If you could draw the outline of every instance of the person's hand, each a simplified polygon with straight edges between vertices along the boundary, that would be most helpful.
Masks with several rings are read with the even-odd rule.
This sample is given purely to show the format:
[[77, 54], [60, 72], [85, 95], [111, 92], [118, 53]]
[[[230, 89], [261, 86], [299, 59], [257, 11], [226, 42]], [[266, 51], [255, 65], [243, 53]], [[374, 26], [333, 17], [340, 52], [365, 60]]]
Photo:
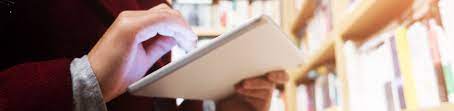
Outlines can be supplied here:
[[274, 88], [278, 85], [285, 84], [289, 78], [285, 71], [280, 70], [278, 71], [272, 71], [263, 76], [246, 79], [241, 82], [235, 86], [235, 90], [236, 90], [235, 94], [231, 96], [217, 102], [216, 105], [216, 110], [221, 111], [266, 111], [269, 109], [272, 95]]
[[126, 91], [128, 86], [142, 77], [152, 65], [164, 55], [172, 49], [176, 44], [187, 49], [191, 47], [191, 43], [196, 43], [197, 38], [179, 12], [172, 9], [165, 4], [161, 4], [148, 10], [138, 11], [125, 11], [120, 14], [94, 47], [88, 54], [88, 59], [100, 85], [105, 103], [120, 95]]

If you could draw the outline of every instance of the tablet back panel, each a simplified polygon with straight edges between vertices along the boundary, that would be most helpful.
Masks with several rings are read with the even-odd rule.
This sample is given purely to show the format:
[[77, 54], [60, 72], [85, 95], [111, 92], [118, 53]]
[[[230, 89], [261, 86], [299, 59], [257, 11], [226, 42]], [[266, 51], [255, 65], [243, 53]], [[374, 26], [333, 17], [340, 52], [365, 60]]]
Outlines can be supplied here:
[[187, 99], [208, 100], [217, 100], [233, 94], [234, 90], [234, 85], [244, 79], [262, 75], [269, 71], [279, 69], [295, 68], [302, 63], [302, 59], [297, 48], [279, 28], [266, 16], [262, 16], [252, 20], [240, 27], [215, 39], [212, 43], [198, 49], [179, 61], [175, 61], [164, 67], [152, 73], [129, 87], [129, 91], [135, 95], [153, 97], [183, 98]]

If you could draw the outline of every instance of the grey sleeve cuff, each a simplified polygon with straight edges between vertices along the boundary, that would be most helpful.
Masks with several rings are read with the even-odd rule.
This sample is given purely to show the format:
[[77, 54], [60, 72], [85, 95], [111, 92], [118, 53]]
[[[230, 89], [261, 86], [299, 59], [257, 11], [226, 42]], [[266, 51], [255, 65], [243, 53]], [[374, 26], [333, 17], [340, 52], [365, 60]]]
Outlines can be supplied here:
[[208, 100], [204, 100], [203, 103], [203, 110], [206, 111], [216, 111], [216, 109], [215, 102], [213, 101]]
[[73, 110], [76, 111], [107, 111], [107, 109], [105, 103], [104, 103], [101, 90], [95, 75], [88, 60], [88, 56], [84, 55], [86, 56], [84, 56], [80, 58], [76, 58], [71, 62], [70, 67], [71, 76], [72, 80], [73, 102]]

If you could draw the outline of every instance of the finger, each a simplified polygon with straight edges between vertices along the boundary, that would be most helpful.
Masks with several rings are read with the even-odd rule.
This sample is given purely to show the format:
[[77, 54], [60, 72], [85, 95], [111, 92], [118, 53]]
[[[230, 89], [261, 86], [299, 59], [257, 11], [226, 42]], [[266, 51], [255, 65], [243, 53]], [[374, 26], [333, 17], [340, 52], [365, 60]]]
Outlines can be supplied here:
[[171, 9], [170, 6], [164, 3], [162, 3], [158, 5], [149, 9], [150, 10], [164, 9]]
[[[152, 55], [163, 55], [170, 51], [172, 47], [174, 47], [176, 45], [176, 41], [173, 39], [169, 37], [163, 36], [157, 36], [149, 40], [145, 41], [142, 43], [145, 50], [149, 56]], [[157, 57], [160, 58], [160, 57], [161, 56]]]
[[[161, 33], [167, 36], [175, 36], [175, 34], [178, 34], [182, 35], [181, 37], [197, 38], [195, 34], [192, 30], [187, 24], [186, 26], [186, 21], [180, 17], [172, 15], [173, 14], [163, 13], [157, 13], [155, 14], [148, 14], [137, 19], [135, 19], [137, 23], [137, 25], [141, 25], [143, 31], [143, 35], [140, 35], [145, 38], [139, 38], [139, 41], [144, 41], [149, 39], [149, 38], [154, 36], [158, 31], [161, 35]], [[139, 34], [141, 34], [140, 31]]]
[[140, 42], [145, 41], [158, 34], [163, 35], [170, 37], [171, 37], [177, 41], [179, 47], [183, 48], [186, 52], [188, 52], [193, 49], [195, 48], [197, 39], [198, 39], [197, 35], [193, 32], [189, 25], [181, 16], [178, 12], [174, 10], [163, 9], [158, 12], [149, 12], [146, 15], [139, 17], [139, 20], [136, 20], [143, 26], [139, 26], [139, 27], [143, 27], [142, 30], [137, 33], [138, 37], [137, 40]]
[[269, 108], [270, 100], [264, 100], [251, 97], [247, 96], [240, 95], [240, 99], [241, 98], [247, 103], [253, 107], [250, 107], [254, 109], [254, 111], [265, 111], [265, 109]]
[[243, 81], [242, 81], [239, 87], [239, 88], [250, 89], [270, 89], [268, 90], [274, 89], [275, 85], [271, 82], [262, 77], [256, 77], [254, 78], [247, 79]]
[[120, 16], [133, 17], [138, 17], [143, 16], [147, 14], [147, 11], [139, 10], [135, 11], [131, 11], [127, 10], [128, 11], [122, 11], [120, 14]]
[[137, 41], [143, 41], [147, 40], [152, 37], [153, 37], [158, 34], [166, 36], [173, 38], [177, 42], [179, 47], [183, 48], [187, 52], [195, 48], [196, 44], [198, 38], [195, 33], [188, 29], [176, 24], [172, 23], [167, 23], [163, 22], [161, 23], [155, 24], [144, 28], [144, 29], [137, 33], [138, 38], [139, 40]]
[[121, 14], [128, 17], [137, 17], [146, 15], [150, 14], [154, 14], [156, 15], [162, 13], [160, 14], [164, 13], [171, 14], [175, 16], [179, 16], [182, 17], [182, 15], [179, 11], [168, 8], [169, 9], [165, 8], [158, 8], [160, 9], [146, 10], [129, 10], [121, 11], [123, 12], [119, 14]]
[[246, 89], [241, 88], [236, 90], [236, 92], [239, 94], [250, 97], [258, 99], [267, 100], [271, 98], [272, 94], [272, 92], [273, 90], [256, 89]]
[[182, 15], [178, 10], [170, 9], [155, 9], [151, 10], [147, 10], [147, 12], [153, 13], [157, 13], [164, 12], [172, 14], [179, 16], [183, 16]]
[[274, 83], [279, 84], [285, 84], [289, 79], [288, 75], [285, 71], [281, 70], [277, 71], [273, 71], [269, 72], [266, 76], [268, 80]]

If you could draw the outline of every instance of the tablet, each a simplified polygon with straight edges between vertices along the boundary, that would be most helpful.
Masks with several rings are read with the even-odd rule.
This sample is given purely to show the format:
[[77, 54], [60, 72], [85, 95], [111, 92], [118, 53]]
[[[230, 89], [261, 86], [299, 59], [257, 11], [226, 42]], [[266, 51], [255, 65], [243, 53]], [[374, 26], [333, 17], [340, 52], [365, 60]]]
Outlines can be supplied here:
[[299, 64], [303, 63], [301, 55], [298, 49], [271, 19], [267, 16], [259, 16], [251, 19], [233, 30], [219, 36], [207, 45], [197, 48], [178, 61], [174, 61], [163, 67], [155, 71], [129, 86], [128, 91], [134, 95], [150, 97], [179, 98], [201, 100], [218, 100], [226, 97], [234, 93], [234, 85], [246, 78], [254, 77], [262, 75], [269, 71], [280, 69], [298, 68]]

